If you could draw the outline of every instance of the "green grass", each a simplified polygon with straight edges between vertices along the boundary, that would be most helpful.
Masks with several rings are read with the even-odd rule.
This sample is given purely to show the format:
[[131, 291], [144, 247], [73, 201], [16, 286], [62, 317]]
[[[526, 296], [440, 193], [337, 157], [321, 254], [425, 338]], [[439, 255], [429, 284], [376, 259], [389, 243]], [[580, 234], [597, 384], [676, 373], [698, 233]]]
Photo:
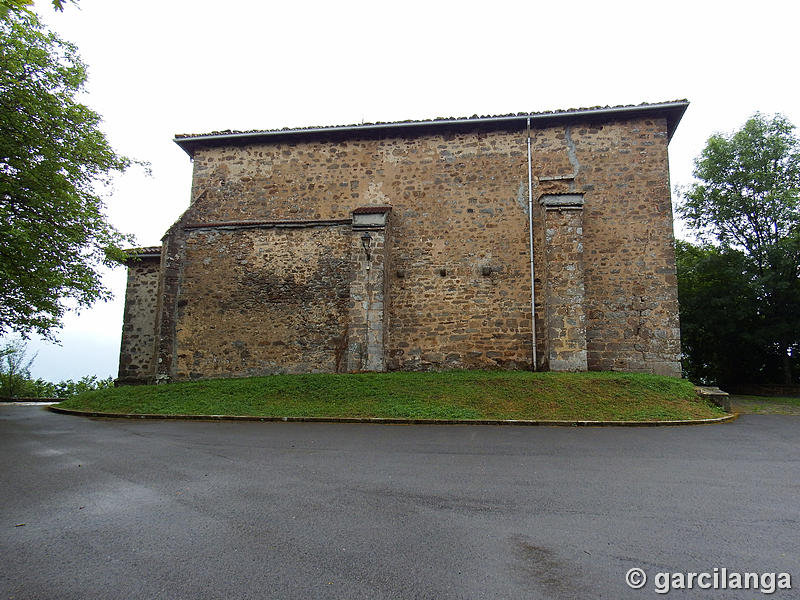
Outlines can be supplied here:
[[800, 397], [779, 397], [736, 395], [731, 395], [730, 399], [732, 407], [735, 411], [752, 414], [777, 414], [800, 415]]
[[282, 375], [236, 379], [219, 379], [154, 386], [131, 386], [87, 392], [60, 403], [61, 407], [88, 411], [142, 414], [239, 415], [279, 417], [367, 417], [435, 419], [639, 420], [667, 420], [718, 417], [725, 414], [722, 410], [696, 398], [692, 384], [686, 380], [641, 374], [594, 372], [588, 373], [544, 373], [497, 371], [453, 371], [438, 373], [384, 373]]

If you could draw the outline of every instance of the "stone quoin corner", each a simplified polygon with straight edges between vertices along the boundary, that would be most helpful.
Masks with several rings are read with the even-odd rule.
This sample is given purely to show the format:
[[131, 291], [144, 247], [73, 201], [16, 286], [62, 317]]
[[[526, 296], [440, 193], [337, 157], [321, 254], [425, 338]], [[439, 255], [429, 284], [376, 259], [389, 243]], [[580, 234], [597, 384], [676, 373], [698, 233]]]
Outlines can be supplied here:
[[120, 384], [286, 373], [456, 369], [621, 370], [680, 376], [680, 337], [667, 145], [689, 103], [682, 101], [501, 116], [176, 136], [175, 142], [193, 159], [191, 205], [165, 235], [160, 246], [133, 250], [130, 257], [119, 374]]

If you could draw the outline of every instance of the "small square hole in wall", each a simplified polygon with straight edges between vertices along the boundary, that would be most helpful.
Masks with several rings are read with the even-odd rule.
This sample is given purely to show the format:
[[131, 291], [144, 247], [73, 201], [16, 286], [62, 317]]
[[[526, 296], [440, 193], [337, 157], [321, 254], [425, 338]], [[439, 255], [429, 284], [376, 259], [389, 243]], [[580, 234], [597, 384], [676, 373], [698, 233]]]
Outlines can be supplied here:
[[445, 277], [447, 274], [447, 273], [446, 269], [443, 268], [439, 270], [439, 274], [441, 277]]

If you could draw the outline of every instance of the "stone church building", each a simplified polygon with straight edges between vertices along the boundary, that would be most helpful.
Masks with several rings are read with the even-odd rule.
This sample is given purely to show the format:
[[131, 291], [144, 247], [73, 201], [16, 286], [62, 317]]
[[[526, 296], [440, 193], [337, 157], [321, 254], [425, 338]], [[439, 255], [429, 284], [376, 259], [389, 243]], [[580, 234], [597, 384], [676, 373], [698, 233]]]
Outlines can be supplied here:
[[175, 141], [194, 161], [190, 206], [166, 233], [161, 246], [134, 250], [129, 261], [119, 375], [121, 384], [284, 373], [459, 369], [614, 370], [680, 375], [678, 306], [667, 146], [689, 102], [675, 102], [499, 116], [177, 136]]

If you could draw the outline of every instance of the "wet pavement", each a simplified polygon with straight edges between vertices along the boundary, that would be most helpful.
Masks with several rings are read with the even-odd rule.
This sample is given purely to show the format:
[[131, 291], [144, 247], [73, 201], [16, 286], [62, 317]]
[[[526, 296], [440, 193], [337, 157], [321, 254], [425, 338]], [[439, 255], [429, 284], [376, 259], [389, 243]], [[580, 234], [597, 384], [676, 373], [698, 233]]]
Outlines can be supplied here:
[[[651, 428], [587, 428], [143, 421], [90, 419], [55, 414], [36, 406], [0, 406], [0, 598], [84, 599], [89, 598], [372, 598], [656, 598], [654, 578], [661, 572], [728, 570], [791, 573], [794, 591], [776, 591], [771, 598], [797, 598], [800, 581], [800, 417], [749, 414], [727, 425]], [[676, 597], [754, 598], [760, 592], [694, 590]], [[626, 586], [625, 574], [637, 566], [651, 577], [641, 590]]]

